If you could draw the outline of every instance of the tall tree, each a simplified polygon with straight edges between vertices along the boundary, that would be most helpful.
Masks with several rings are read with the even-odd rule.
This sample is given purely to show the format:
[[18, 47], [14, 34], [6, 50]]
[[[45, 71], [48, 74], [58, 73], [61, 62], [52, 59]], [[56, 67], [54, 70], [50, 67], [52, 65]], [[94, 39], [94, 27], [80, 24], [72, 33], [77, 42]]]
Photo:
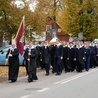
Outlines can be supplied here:
[[96, 0], [63, 0], [66, 6], [66, 10], [65, 8], [61, 13], [60, 11], [59, 18], [59, 24], [64, 28], [62, 29], [68, 33], [74, 34], [72, 35], [74, 36], [78, 36], [78, 33], [82, 32], [84, 36], [85, 41], [86, 40], [90, 40], [91, 38], [95, 38], [96, 36], [95, 32], [98, 32], [98, 26], [97, 28], [98, 22], [98, 18], [97, 20], [98, 14], [98, 1]]
[[47, 17], [51, 17], [51, 18], [55, 20], [53, 21], [56, 21], [58, 17], [58, 11], [64, 8], [64, 6], [62, 2], [61, 1], [63, 0], [38, 0], [38, 2], [36, 6], [35, 11], [34, 13], [38, 16], [40, 16], [35, 18], [38, 18], [39, 28], [40, 31], [45, 31], [46, 24], [45, 23]]
[[[1, 38], [3, 37], [5, 40], [10, 41], [12, 39], [12, 35], [14, 37], [16, 35], [18, 28], [23, 16], [25, 15], [26, 19], [25, 26], [26, 28], [29, 24], [30, 25], [33, 27], [33, 30], [38, 30], [38, 25], [39, 25], [37, 21], [36, 14], [35, 16], [34, 12], [30, 11], [29, 8], [29, 4], [28, 4], [24, 1], [26, 0], [22, 0], [25, 2], [23, 3], [26, 3], [25, 6], [21, 8], [17, 8], [17, 6], [13, 3], [10, 2], [12, 1], [16, 1], [14, 0], [9, 0], [3, 1], [5, 0], [0, 0], [0, 30]], [[27, 37], [28, 40], [28, 31], [26, 30], [25, 34]]]

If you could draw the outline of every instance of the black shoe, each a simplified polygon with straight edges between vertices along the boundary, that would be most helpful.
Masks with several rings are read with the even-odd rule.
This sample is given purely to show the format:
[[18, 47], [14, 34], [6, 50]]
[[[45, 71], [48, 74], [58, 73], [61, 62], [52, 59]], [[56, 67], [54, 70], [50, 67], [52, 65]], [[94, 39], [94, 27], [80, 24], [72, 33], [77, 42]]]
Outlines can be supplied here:
[[54, 71], [51, 72], [54, 73]]
[[86, 69], [86, 71], [89, 71], [89, 69]]
[[29, 78], [28, 81], [28, 82], [32, 82], [34, 80]]
[[12, 83], [17, 81], [13, 79], [14, 80], [11, 80]]
[[64, 72], [67, 73], [67, 71]]
[[56, 73], [55, 76], [56, 74], [56, 76], [60, 74]]
[[34, 80], [38, 80], [38, 77], [37, 76], [32, 79]]
[[61, 75], [61, 73], [58, 73], [58, 75]]
[[48, 73], [44, 74], [47, 76], [50, 74]]

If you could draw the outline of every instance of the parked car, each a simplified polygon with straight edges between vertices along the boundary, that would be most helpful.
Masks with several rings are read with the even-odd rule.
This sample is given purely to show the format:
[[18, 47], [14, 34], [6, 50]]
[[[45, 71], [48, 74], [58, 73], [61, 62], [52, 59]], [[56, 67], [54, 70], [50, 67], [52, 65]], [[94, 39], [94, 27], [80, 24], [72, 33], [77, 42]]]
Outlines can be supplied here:
[[12, 45], [6, 45], [2, 47], [0, 47], [0, 52], [4, 49], [11, 46]]
[[[5, 65], [6, 61], [6, 55], [11, 46], [12, 45], [5, 45], [7, 46], [0, 47], [0, 65]], [[19, 53], [19, 61], [21, 66], [24, 62], [24, 58], [22, 54], [21, 56]]]

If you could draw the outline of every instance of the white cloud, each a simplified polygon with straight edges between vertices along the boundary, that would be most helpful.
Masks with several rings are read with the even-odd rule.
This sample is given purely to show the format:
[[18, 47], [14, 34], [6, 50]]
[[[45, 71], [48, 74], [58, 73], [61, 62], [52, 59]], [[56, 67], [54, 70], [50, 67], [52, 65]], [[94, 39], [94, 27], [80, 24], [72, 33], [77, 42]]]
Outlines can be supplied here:
[[[15, 3], [16, 4], [18, 8], [23, 8], [25, 6], [24, 2], [21, 1], [23, 0], [16, 0]], [[37, 3], [37, 0], [35, 0], [29, 4], [29, 7], [31, 11], [35, 11], [34, 10]], [[26, 0], [26, 2], [29, 2], [31, 0]]]

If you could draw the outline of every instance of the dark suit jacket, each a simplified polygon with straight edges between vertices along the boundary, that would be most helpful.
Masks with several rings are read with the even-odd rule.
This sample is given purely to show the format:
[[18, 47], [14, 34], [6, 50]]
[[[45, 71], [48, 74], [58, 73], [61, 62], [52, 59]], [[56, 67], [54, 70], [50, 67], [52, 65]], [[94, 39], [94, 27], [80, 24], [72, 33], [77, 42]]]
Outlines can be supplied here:
[[50, 53], [50, 49], [47, 45], [46, 49], [44, 45], [41, 50], [41, 57], [43, 64], [49, 64], [51, 59], [50, 57], [51, 57]]

